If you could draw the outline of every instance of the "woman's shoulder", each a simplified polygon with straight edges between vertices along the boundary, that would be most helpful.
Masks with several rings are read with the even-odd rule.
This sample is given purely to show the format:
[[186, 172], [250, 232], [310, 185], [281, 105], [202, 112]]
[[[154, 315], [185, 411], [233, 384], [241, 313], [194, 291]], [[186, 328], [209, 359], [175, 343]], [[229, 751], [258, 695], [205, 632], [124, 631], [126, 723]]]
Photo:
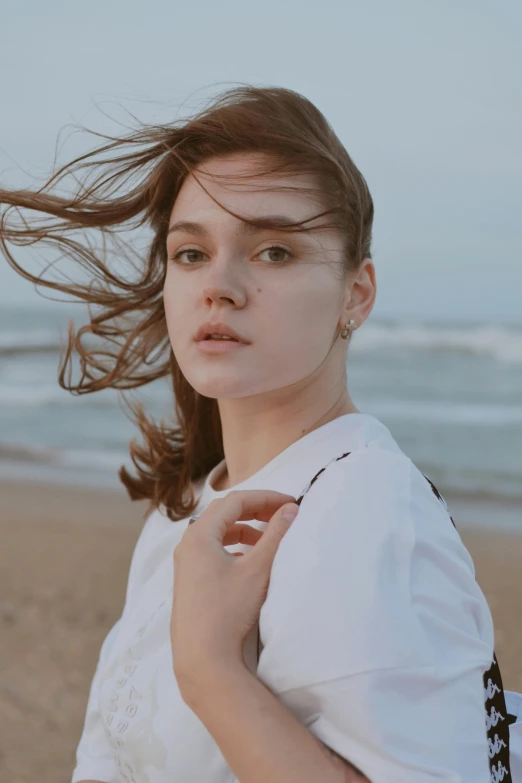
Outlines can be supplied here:
[[[367, 514], [373, 509], [374, 524], [381, 534], [396, 535], [409, 533], [412, 555], [429, 551], [433, 555], [452, 558], [464, 566], [475, 576], [473, 561], [458, 532], [445, 499], [422, 469], [393, 442], [390, 447], [375, 443], [353, 452], [349, 456], [334, 463], [335, 467], [327, 481], [329, 485], [338, 484], [339, 504], [348, 507], [367, 508]], [[327, 492], [326, 481], [323, 490]]]
[[311, 569], [322, 572], [331, 568], [335, 571], [349, 569], [353, 575], [362, 569], [368, 577], [378, 568], [384, 557], [396, 557], [405, 565], [413, 548], [414, 534], [411, 516], [411, 460], [401, 452], [369, 446], [352, 451], [348, 456], [330, 461], [303, 493], [298, 514], [279, 546], [271, 576], [275, 578], [280, 570], [283, 580], [286, 569], [301, 570], [306, 574]]
[[[336, 507], [339, 515], [345, 507], [347, 519], [353, 517], [356, 525], [353, 535], [362, 558], [375, 568], [375, 573], [387, 562], [390, 567], [401, 565], [408, 577], [412, 602], [420, 605], [428, 595], [434, 596], [448, 617], [454, 611], [456, 626], [470, 624], [468, 636], [476, 642], [478, 627], [480, 639], [491, 641], [491, 619], [485, 598], [476, 580], [473, 560], [459, 533], [446, 500], [426, 474], [400, 449], [384, 449], [378, 446], [354, 452], [347, 458], [336, 463], [337, 478], [342, 487]], [[467, 617], [464, 621], [455, 604], [467, 606]], [[335, 481], [336, 477], [332, 471], [331, 482]]]
[[438, 521], [449, 522], [451, 530], [455, 531], [446, 502], [431, 481], [392, 438], [385, 441], [377, 440], [364, 445], [345, 454], [334, 458], [311, 480], [303, 494], [302, 504], [309, 504], [314, 499], [316, 502], [334, 500], [338, 503], [353, 504], [355, 498], [364, 499], [374, 505], [386, 503], [393, 497], [401, 500], [403, 506], [407, 503], [411, 515], [417, 520], [425, 515], [436, 517]]
[[376, 487], [380, 484], [389, 483], [395, 479], [399, 479], [399, 484], [404, 480], [409, 481], [411, 468], [413, 463], [392, 438], [386, 439], [375, 439], [334, 458], [325, 466], [323, 486], [327, 483], [335, 483], [343, 475], [346, 481], [340, 483], [341, 488], [348, 486], [355, 476], [364, 479], [365, 485]]
[[298, 552], [309, 553], [317, 568], [325, 568], [325, 559], [315, 558], [314, 547], [325, 554], [329, 552], [330, 563], [339, 557], [339, 566], [355, 557], [359, 563], [365, 563], [366, 573], [383, 565], [386, 560], [410, 571], [413, 561], [428, 560], [450, 571], [464, 571], [474, 579], [475, 573], [472, 559], [452, 521], [446, 503], [436, 495], [428, 479], [411, 459], [398, 447], [389, 448], [379, 443], [371, 443], [339, 459], [332, 460], [304, 492], [297, 517], [281, 543], [280, 565]]
[[394, 518], [404, 520], [408, 517], [411, 500], [413, 463], [410, 458], [399, 449], [384, 448], [378, 444], [371, 443], [332, 460], [316, 475], [303, 494], [300, 511], [303, 515], [322, 516], [328, 509], [331, 514], [335, 508], [336, 516], [348, 515], [354, 525], [358, 517], [373, 521], [372, 527], [376, 528], [386, 521], [388, 525]]

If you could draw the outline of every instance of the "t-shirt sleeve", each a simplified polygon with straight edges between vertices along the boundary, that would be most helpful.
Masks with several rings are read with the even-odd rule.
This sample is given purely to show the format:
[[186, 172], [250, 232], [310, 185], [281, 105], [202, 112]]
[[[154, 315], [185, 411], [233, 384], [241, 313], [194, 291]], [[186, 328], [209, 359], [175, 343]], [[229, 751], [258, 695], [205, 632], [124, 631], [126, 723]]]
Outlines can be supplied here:
[[104, 783], [120, 783], [121, 779], [114, 759], [112, 747], [108, 741], [99, 712], [98, 701], [98, 694], [101, 677], [108, 657], [118, 635], [121, 624], [141, 584], [141, 564], [150, 538], [153, 534], [154, 526], [158, 524], [157, 512], [150, 514], [145, 523], [135, 546], [131, 560], [127, 582], [124, 607], [121, 616], [112, 627], [102, 643], [95, 672], [91, 683], [82, 733], [76, 752], [76, 765], [72, 774], [71, 783], [77, 783], [84, 780], [95, 780]]
[[[260, 614], [262, 649], [257, 675], [319, 740], [357, 767], [373, 783], [465, 783], [490, 783], [482, 672], [489, 666], [491, 649], [468, 616], [470, 602], [481, 598], [468, 562], [455, 557], [426, 571], [430, 580], [435, 572], [440, 581], [429, 587], [416, 567], [416, 558], [432, 558], [429, 546], [416, 547], [416, 531], [412, 514], [412, 463], [404, 454], [367, 448], [329, 465], [303, 498], [298, 515], [283, 538], [274, 559], [267, 597]], [[443, 600], [433, 590], [444, 583]], [[412, 590], [413, 577], [419, 582], [415, 596]], [[452, 526], [445, 510], [446, 519], [438, 521]]]

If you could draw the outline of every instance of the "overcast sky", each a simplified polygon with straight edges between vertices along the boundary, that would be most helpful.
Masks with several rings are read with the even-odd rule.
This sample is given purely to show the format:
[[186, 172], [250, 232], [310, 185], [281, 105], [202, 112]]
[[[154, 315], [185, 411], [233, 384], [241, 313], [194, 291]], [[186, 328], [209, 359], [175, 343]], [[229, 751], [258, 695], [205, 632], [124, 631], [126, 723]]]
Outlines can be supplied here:
[[[182, 0], [90, 0], [86, 3], [51, 0], [3, 0], [0, 36], [0, 71], [3, 77], [0, 104], [0, 185], [29, 186], [51, 170], [58, 133], [71, 134], [64, 126], [77, 122], [96, 130], [116, 130], [102, 112], [125, 120], [125, 109], [146, 122], [174, 119], [172, 107], [188, 99], [191, 107], [237, 82], [288, 87], [303, 93], [323, 111], [367, 180], [376, 206], [373, 251], [379, 289], [373, 314], [403, 319], [522, 321], [522, 86], [522, 4], [517, 0], [320, 0]], [[0, 302], [42, 302], [32, 285], [15, 274], [0, 256]], [[97, 141], [84, 134], [69, 138], [58, 158], [61, 163], [77, 152], [91, 148]]]

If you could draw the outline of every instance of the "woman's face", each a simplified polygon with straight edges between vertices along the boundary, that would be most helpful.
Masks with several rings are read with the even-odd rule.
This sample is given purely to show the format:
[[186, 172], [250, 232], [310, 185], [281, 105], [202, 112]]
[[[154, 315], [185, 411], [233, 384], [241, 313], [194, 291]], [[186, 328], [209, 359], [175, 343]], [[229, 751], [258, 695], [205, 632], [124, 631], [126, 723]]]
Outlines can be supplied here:
[[[255, 230], [220, 207], [190, 175], [184, 182], [171, 212], [167, 242], [168, 264], [163, 293], [168, 332], [174, 355], [187, 381], [202, 395], [212, 398], [236, 398], [272, 392], [304, 380], [315, 372], [339, 371], [346, 361], [346, 342], [339, 337], [326, 361], [326, 357], [341, 326], [343, 300], [346, 294], [340, 272], [342, 261], [342, 241], [337, 232], [291, 233], [280, 230]], [[281, 190], [281, 186], [314, 187], [305, 177], [256, 176], [255, 166], [260, 154], [237, 154], [224, 158], [212, 158], [198, 170], [197, 176], [217, 201], [239, 214], [249, 217], [284, 216], [296, 221], [312, 216], [323, 208], [304, 193]], [[202, 352], [195, 341], [195, 333], [206, 321], [223, 322], [233, 328], [248, 343], [230, 351], [212, 354]], [[234, 175], [249, 173], [249, 178], [235, 182]], [[233, 178], [212, 180], [214, 174]]]

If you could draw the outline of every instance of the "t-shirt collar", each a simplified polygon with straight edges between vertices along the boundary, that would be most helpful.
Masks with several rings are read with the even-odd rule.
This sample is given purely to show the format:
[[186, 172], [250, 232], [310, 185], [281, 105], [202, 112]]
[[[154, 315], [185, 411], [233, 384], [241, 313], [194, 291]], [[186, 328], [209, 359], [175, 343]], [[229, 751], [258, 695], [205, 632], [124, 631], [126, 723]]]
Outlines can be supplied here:
[[379, 430], [387, 430], [375, 417], [364, 413], [353, 413], [342, 415], [313, 430], [292, 443], [254, 474], [233, 487], [217, 491], [211, 485], [223, 471], [226, 459], [221, 460], [210, 472], [202, 483], [199, 504], [200, 508], [205, 507], [214, 499], [224, 497], [230, 490], [252, 489], [264, 487], [270, 488], [269, 477], [275, 472], [283, 471], [287, 474], [287, 468], [292, 467], [290, 473], [304, 484], [308, 483], [316, 472], [326, 465], [330, 460], [348, 451], [364, 447], [368, 439]]

